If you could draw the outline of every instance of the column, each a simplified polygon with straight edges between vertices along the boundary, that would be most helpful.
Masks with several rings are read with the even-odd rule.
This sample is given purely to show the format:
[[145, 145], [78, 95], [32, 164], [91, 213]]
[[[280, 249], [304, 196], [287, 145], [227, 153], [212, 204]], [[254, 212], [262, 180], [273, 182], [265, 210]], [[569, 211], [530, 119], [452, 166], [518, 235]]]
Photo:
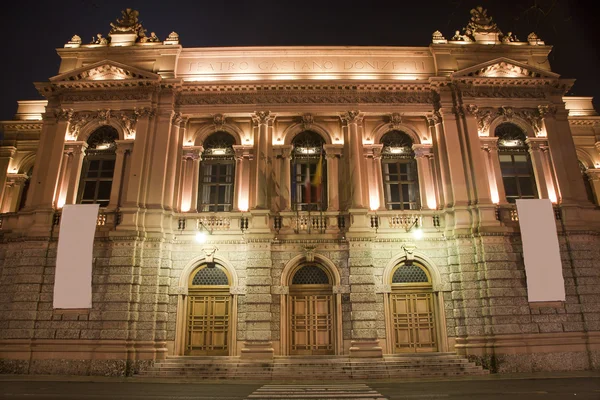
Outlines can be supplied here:
[[165, 188], [163, 198], [163, 205], [166, 210], [172, 210], [176, 208], [175, 202], [176, 192], [176, 180], [178, 168], [178, 152], [181, 146], [183, 139], [186, 125], [188, 120], [179, 113], [178, 113], [171, 119], [171, 138], [167, 151]]
[[[30, 184], [30, 192], [31, 196], [28, 195], [26, 206], [36, 209], [52, 210], [60, 172], [64, 150], [65, 137], [68, 131], [70, 117], [71, 113], [62, 111], [54, 112], [47, 109], [47, 112], [43, 115], [44, 121], [41, 134]], [[45, 228], [40, 220], [39, 228], [45, 231]]]
[[255, 195], [253, 209], [268, 209], [268, 177], [270, 173], [268, 166], [270, 157], [269, 150], [270, 142], [269, 127], [273, 124], [275, 116], [268, 111], [260, 111], [253, 114], [252, 118], [254, 123], [258, 128], [258, 133], [255, 139], [255, 145], [257, 150], [256, 167], [256, 178], [254, 192]]
[[55, 208], [60, 209], [63, 207], [66, 202], [67, 191], [69, 187], [69, 180], [72, 161], [73, 157], [72, 153], [73, 149], [65, 146], [59, 175], [57, 185], [55, 196], [54, 203]]
[[274, 156], [277, 161], [275, 168], [277, 187], [274, 194], [275, 200], [275, 209], [279, 211], [287, 211], [291, 210], [291, 179], [290, 166], [292, 146], [290, 145], [275, 146], [273, 149]]
[[531, 159], [538, 192], [538, 197], [541, 199], [550, 199], [555, 203], [557, 200], [554, 193], [550, 194], [550, 189], [545, 171], [546, 170], [544, 156], [542, 152], [542, 147], [545, 147], [547, 142], [545, 138], [528, 138], [526, 141]]
[[236, 162], [236, 195], [234, 207], [243, 212], [248, 211], [250, 198], [249, 199], [250, 191], [250, 163], [253, 159], [253, 150], [251, 146], [237, 145], [233, 146], [235, 152]]
[[0, 204], [4, 204], [5, 188], [7, 177], [9, 167], [16, 152], [16, 147], [12, 146], [2, 146], [0, 149]]
[[437, 209], [437, 200], [435, 194], [434, 180], [430, 166], [430, 160], [433, 156], [432, 149], [432, 145], [414, 144], [413, 147], [417, 164], [419, 184], [419, 189], [421, 205], [422, 209], [428, 209], [433, 210]]
[[143, 195], [146, 185], [145, 166], [151, 164], [150, 152], [147, 148], [149, 145], [149, 132], [152, 127], [151, 123], [154, 117], [155, 112], [153, 109], [146, 108], [137, 111], [136, 134], [132, 149], [128, 158], [129, 165], [128, 174], [126, 178], [127, 184], [124, 188], [123, 192], [121, 212], [122, 218], [122, 222], [117, 226], [117, 230], [135, 230], [141, 227], [141, 222], [139, 216], [140, 207], [144, 205]]
[[[468, 185], [466, 178], [466, 173], [463, 161], [463, 154], [459, 136], [457, 115], [454, 114], [455, 110], [451, 109], [449, 105], [441, 109], [443, 118], [442, 129], [442, 136], [444, 136], [445, 146], [446, 150], [451, 149], [451, 151], [446, 151], [446, 156], [452, 194], [452, 201], [449, 205], [454, 207], [461, 206], [465, 207], [469, 204]], [[457, 108], [458, 117], [461, 116], [462, 110]]]
[[358, 123], [362, 120], [363, 116], [359, 111], [349, 111], [341, 115], [342, 123], [346, 124], [348, 128], [350, 155], [350, 177], [351, 197], [350, 208], [365, 208], [363, 201], [363, 186], [361, 181], [362, 161], [363, 156], [362, 151], [362, 139], [360, 136], [358, 128]]
[[180, 201], [179, 208], [181, 212], [189, 212], [196, 209], [196, 207], [192, 201], [192, 195], [194, 187], [193, 179], [194, 173], [194, 159], [200, 158], [199, 154], [203, 151], [194, 147], [185, 147], [183, 150], [181, 159], [180, 187]]
[[497, 147], [498, 137], [480, 137], [481, 149], [485, 162], [485, 167], [488, 177], [492, 202], [496, 204], [500, 203], [505, 204], [506, 202], [505, 193], [498, 156], [498, 145]]
[[369, 145], [365, 144], [363, 147], [366, 169], [366, 178], [369, 203], [369, 209], [374, 211], [380, 209], [381, 203], [385, 200], [380, 196], [378, 184], [379, 182], [377, 178], [376, 173], [375, 159], [380, 162], [382, 144], [377, 144]]
[[476, 116], [478, 108], [474, 105], [469, 105], [466, 107], [465, 120], [465, 141], [470, 157], [470, 170], [475, 193], [472, 195], [478, 205], [489, 205], [492, 203], [488, 178], [485, 172], [485, 160], [481, 151], [481, 147], [478, 132], [478, 122]]
[[[133, 140], [116, 140], [116, 156], [112, 187], [108, 206], [106, 208], [111, 211], [118, 209], [121, 205], [121, 200], [124, 176], [126, 168], [126, 163], [127, 155], [130, 153], [133, 146]], [[81, 164], [78, 168], [81, 169]]]
[[[339, 160], [342, 154], [343, 149], [343, 145], [331, 145], [323, 145], [326, 154], [327, 170], [327, 186], [328, 204], [327, 211], [339, 211], [340, 205], [339, 174]], [[288, 162], [288, 181], [289, 179], [289, 164]]]
[[553, 167], [557, 181], [560, 200], [561, 204], [565, 205], [576, 204], [588, 206], [589, 203], [583, 182], [582, 183], [575, 147], [567, 118], [569, 113], [564, 107], [562, 101], [560, 106], [540, 107], [540, 111], [545, 129], [547, 133], [550, 155], [553, 162]]
[[446, 207], [446, 206], [450, 207], [453, 203], [453, 196], [450, 178], [450, 174], [448, 165], [448, 152], [443, 132], [442, 117], [439, 112], [435, 112], [431, 118], [432, 130], [433, 130], [432, 135], [434, 147], [438, 156], [435, 160], [438, 162], [438, 168], [440, 172], [441, 186], [440, 191], [444, 200], [442, 206]]
[[600, 205], [600, 169], [597, 168], [593, 169], [590, 168], [585, 172], [590, 182], [594, 195], [596, 203], [596, 205]]
[[188, 163], [191, 167], [190, 174], [188, 175], [190, 178], [189, 184], [191, 189], [190, 194], [190, 212], [199, 212], [198, 204], [199, 188], [200, 163], [202, 159], [201, 156], [204, 150], [203, 146], [195, 146], [191, 151], [189, 157]]
[[24, 174], [8, 174], [6, 180], [5, 189], [3, 198], [2, 203], [2, 213], [17, 212], [22, 194], [23, 189], [28, 178], [28, 175]]
[[87, 142], [68, 142], [66, 145], [70, 150], [71, 157], [70, 162], [70, 170], [68, 178], [68, 182], [65, 200], [65, 204], [74, 204], [76, 203], [83, 162], [85, 156], [85, 152], [88, 146]]

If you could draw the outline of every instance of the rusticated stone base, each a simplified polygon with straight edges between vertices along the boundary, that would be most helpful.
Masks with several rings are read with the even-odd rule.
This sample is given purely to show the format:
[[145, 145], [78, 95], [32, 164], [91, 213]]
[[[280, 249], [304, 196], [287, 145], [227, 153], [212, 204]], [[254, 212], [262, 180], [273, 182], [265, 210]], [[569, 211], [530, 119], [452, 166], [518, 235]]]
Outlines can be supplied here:
[[460, 338], [456, 339], [456, 349], [459, 354], [467, 356], [470, 361], [475, 362], [494, 373], [565, 371], [596, 370], [600, 369], [600, 332], [591, 332], [589, 333], [531, 334], [527, 335], [502, 335], [482, 337]]
[[5, 340], [0, 342], [0, 373], [7, 374], [69, 375], [88, 376], [131, 376], [152, 366], [155, 360], [164, 358], [166, 354], [166, 349], [163, 342], [98, 341], [68, 340], [42, 340], [38, 341], [16, 340]]

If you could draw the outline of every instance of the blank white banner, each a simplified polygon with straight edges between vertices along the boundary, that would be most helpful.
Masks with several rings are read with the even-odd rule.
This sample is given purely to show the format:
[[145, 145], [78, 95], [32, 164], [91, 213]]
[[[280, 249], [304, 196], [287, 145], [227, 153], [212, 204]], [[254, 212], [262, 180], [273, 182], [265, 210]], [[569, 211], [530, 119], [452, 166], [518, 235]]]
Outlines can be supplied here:
[[61, 309], [84, 308], [92, 308], [92, 267], [93, 245], [99, 209], [98, 203], [88, 205], [65, 205], [62, 210], [58, 243], [55, 275], [53, 307]]
[[523, 246], [523, 250], [529, 302], [556, 301], [565, 301], [565, 290], [559, 244], [553, 207], [551, 201], [547, 199], [517, 199], [516, 201]]

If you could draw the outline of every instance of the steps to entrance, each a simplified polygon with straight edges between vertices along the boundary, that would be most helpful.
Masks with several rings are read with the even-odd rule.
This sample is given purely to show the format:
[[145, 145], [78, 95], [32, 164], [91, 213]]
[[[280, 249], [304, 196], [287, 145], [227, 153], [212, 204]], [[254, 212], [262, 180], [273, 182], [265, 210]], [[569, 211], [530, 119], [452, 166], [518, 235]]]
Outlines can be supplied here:
[[247, 360], [236, 357], [213, 357], [171, 356], [164, 360], [156, 362], [153, 367], [138, 374], [141, 376], [189, 378], [202, 379], [236, 379], [259, 380], [314, 380], [389, 379], [413, 377], [442, 377], [489, 374], [487, 370], [453, 353], [428, 353], [423, 354], [386, 356], [378, 359], [358, 359], [341, 356], [277, 357], [271, 360]]

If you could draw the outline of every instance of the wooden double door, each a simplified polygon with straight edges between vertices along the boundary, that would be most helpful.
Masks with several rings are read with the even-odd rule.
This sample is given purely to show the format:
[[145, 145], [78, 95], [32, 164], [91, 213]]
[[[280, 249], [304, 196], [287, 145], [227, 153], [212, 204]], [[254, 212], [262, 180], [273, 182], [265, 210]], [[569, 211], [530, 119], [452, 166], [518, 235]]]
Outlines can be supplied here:
[[190, 290], [187, 303], [188, 317], [186, 335], [187, 336], [185, 354], [190, 355], [224, 356], [229, 354], [229, 346], [231, 331], [230, 327], [231, 311], [231, 296], [228, 291], [208, 290]]
[[403, 290], [393, 290], [390, 296], [389, 308], [391, 315], [391, 327], [394, 340], [394, 353], [400, 353], [429, 352], [435, 352], [438, 348], [437, 344], [436, 319], [434, 305], [434, 295], [431, 290], [414, 290], [407, 289]]
[[289, 309], [290, 355], [329, 355], [335, 353], [335, 317], [334, 297], [330, 286], [324, 285], [313, 285], [323, 287], [305, 287], [310, 285], [298, 285], [305, 288], [290, 288], [289, 301]]

